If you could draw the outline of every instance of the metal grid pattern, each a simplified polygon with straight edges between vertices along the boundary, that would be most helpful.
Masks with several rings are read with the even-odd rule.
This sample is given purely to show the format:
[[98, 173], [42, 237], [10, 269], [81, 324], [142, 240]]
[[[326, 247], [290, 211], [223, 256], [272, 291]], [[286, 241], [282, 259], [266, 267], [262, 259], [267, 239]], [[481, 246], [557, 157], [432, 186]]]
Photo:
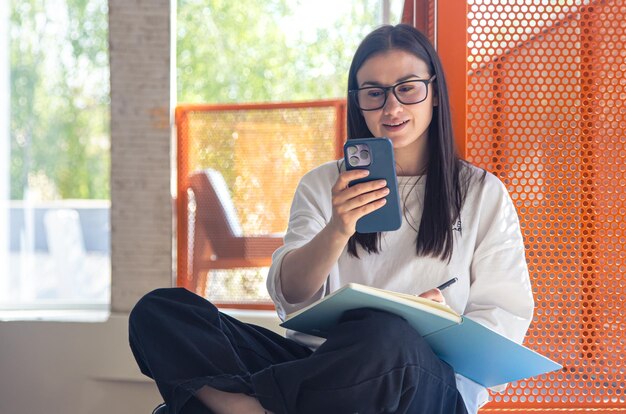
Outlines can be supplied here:
[[[176, 122], [177, 127], [178, 219], [178, 284], [202, 294], [208, 294], [210, 299], [220, 303], [226, 297], [230, 303], [238, 303], [245, 307], [260, 300], [267, 301], [262, 274], [266, 274], [266, 269], [250, 268], [250, 261], [243, 257], [229, 256], [227, 260], [216, 261], [221, 266], [208, 271], [215, 276], [213, 286], [204, 280], [191, 280], [195, 277], [188, 271], [193, 260], [193, 229], [196, 209], [215, 206], [202, 200], [203, 194], [189, 194], [190, 178], [197, 171], [212, 168], [220, 173], [226, 185], [218, 195], [222, 205], [233, 207], [225, 215], [233, 221], [241, 236], [258, 237], [285, 233], [293, 193], [301, 177], [312, 168], [336, 158], [345, 133], [345, 100], [292, 103], [278, 103], [231, 105], [182, 105], [177, 107]], [[270, 254], [261, 259], [257, 254], [254, 259], [258, 265], [269, 261]]]
[[565, 367], [562, 371], [515, 383], [503, 394], [492, 394], [492, 402], [483, 411], [530, 412], [587, 408], [604, 412], [626, 412], [625, 334], [624, 303], [626, 299], [625, 261], [626, 239], [623, 222], [626, 214], [626, 137], [626, 6], [623, 1], [468, 0], [468, 58], [466, 152], [470, 161], [496, 174], [507, 185], [520, 216], [537, 306], [534, 320], [526, 340], [528, 346], [562, 363]]

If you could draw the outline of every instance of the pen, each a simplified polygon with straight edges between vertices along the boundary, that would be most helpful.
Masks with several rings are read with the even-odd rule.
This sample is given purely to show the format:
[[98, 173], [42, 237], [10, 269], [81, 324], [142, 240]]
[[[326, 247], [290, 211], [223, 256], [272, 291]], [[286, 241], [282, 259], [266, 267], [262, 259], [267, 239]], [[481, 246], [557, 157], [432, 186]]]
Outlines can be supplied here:
[[453, 278], [438, 286], [437, 285], [437, 289], [442, 290], [448, 287], [454, 283], [457, 282], [458, 278], [456, 277]]

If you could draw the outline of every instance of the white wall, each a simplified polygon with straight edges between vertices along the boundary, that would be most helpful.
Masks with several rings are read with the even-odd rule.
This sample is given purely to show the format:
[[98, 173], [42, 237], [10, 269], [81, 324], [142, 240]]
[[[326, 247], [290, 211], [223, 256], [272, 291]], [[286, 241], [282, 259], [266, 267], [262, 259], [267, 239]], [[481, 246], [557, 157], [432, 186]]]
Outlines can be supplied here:
[[135, 365], [127, 343], [127, 315], [113, 315], [106, 323], [24, 322], [0, 322], [0, 414], [28, 414], [43, 413], [60, 414], [149, 413], [160, 400], [156, 387], [141, 375]]
[[[154, 384], [140, 373], [129, 349], [127, 337], [127, 314], [113, 314], [106, 323], [35, 322], [0, 322], [0, 414], [149, 414], [156, 405], [162, 401]], [[273, 312], [254, 312], [233, 312], [234, 317], [281, 332]]]

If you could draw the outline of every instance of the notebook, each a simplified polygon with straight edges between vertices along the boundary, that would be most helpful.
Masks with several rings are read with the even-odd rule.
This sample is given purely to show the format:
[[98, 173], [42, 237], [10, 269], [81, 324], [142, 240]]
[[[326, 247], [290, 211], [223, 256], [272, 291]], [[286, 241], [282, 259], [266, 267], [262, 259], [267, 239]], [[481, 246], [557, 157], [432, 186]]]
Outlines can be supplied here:
[[437, 356], [450, 365], [458, 373], [486, 387], [490, 387], [562, 369], [561, 365], [538, 353], [505, 337], [494, 331], [468, 318], [458, 314], [446, 305], [413, 295], [393, 292], [354, 283], [350, 283], [318, 301], [298, 311], [288, 315], [281, 326], [285, 328], [325, 338], [330, 329], [338, 323], [341, 316], [345, 311], [360, 308], [373, 308], [396, 314], [407, 320], [430, 345]]

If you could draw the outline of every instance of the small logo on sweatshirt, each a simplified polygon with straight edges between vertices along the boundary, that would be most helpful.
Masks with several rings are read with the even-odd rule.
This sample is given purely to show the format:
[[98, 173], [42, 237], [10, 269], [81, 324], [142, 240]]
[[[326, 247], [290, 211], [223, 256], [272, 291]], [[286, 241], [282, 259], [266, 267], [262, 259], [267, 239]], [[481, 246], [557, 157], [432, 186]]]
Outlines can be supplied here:
[[455, 231], [462, 232], [462, 224], [460, 219], [458, 219], [456, 223], [453, 225], [452, 230]]

